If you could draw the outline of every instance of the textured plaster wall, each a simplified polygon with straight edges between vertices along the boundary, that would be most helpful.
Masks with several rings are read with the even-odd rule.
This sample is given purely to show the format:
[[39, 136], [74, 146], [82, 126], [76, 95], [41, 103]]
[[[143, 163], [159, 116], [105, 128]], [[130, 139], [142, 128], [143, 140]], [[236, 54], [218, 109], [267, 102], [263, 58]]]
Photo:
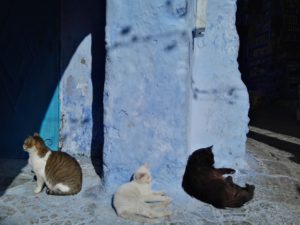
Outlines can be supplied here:
[[[107, 16], [106, 37], [107, 47], [106, 80], [104, 94], [104, 126], [105, 138], [104, 149], [105, 173], [108, 183], [120, 184], [128, 180], [133, 171], [140, 165], [146, 162], [150, 164], [154, 177], [164, 177], [164, 182], [169, 183], [175, 180], [179, 184], [189, 154], [197, 148], [213, 145], [217, 166], [231, 166], [241, 168], [245, 166], [244, 156], [248, 119], [248, 96], [246, 88], [241, 80], [237, 62], [238, 44], [238, 37], [235, 26], [235, 0], [208, 0], [205, 37], [196, 38], [193, 43], [191, 34], [195, 24], [195, 0], [185, 0], [164, 1], [158, 0], [132, 0], [130, 4], [120, 0], [109, 0], [107, 4]], [[60, 87], [60, 94], [62, 121], [61, 132], [63, 151], [90, 155], [93, 122], [91, 112], [92, 99], [91, 68], [91, 37], [87, 36], [78, 47], [64, 73]], [[98, 129], [102, 129], [101, 123]]]
[[75, 154], [83, 154], [89, 156], [90, 152], [92, 135], [92, 103], [93, 97], [92, 93], [91, 72], [91, 63], [92, 59], [91, 54], [91, 35], [86, 36], [77, 48], [72, 57], [63, 74], [60, 84], [60, 103], [61, 119], [60, 138], [61, 136], [60, 144], [63, 151]]
[[207, 18], [206, 29], [204, 37], [195, 40], [195, 45], [193, 63], [193, 70], [191, 124], [191, 151], [201, 147], [214, 145], [213, 149], [215, 154], [217, 166], [232, 166], [242, 168], [245, 166], [244, 156], [245, 152], [246, 134], [248, 131], [248, 110], [249, 106], [247, 89], [241, 80], [241, 78], [238, 68], [237, 58], [239, 46], [239, 41], [235, 26], [236, 0], [209, 0], [207, 7]]
[[62, 150], [72, 153], [83, 154], [91, 157], [97, 173], [101, 174], [102, 170], [98, 165], [102, 165], [103, 138], [103, 90], [105, 75], [105, 59], [106, 55], [105, 46], [105, 37], [106, 1], [92, 0], [81, 1], [77, 0], [64, 0], [61, 5], [61, 69], [62, 77], [60, 85], [61, 123], [60, 133]]
[[105, 90], [105, 134], [104, 157], [106, 168], [107, 182], [121, 183], [128, 180], [134, 170], [140, 165], [147, 162], [156, 176], [167, 173], [170, 179], [179, 175], [184, 167], [187, 154], [188, 132], [189, 87], [191, 75], [190, 70], [191, 28], [191, 1], [178, 0], [172, 1], [153, 0], [149, 1], [139, 0], [132, 0], [130, 5], [126, 1], [110, 0], [107, 4], [107, 26], [106, 30], [108, 51]]

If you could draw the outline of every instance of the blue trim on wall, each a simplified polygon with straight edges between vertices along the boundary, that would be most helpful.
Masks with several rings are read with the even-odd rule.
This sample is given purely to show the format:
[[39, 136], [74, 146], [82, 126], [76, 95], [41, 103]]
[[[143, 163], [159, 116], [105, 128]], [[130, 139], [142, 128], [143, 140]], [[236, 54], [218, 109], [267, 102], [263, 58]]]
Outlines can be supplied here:
[[59, 104], [59, 85], [58, 85], [55, 90], [54, 94], [52, 98], [46, 113], [41, 125], [40, 132], [40, 136], [44, 139], [46, 144], [50, 149], [54, 150], [58, 150], [59, 144], [59, 130], [60, 126], [59, 125], [60, 121]]

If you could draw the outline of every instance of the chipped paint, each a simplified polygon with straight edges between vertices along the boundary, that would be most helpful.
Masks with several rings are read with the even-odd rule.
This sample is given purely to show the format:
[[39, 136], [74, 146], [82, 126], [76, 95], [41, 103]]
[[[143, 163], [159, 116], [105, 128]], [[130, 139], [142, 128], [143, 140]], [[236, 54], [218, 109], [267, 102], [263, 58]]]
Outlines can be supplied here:
[[60, 133], [62, 150], [74, 154], [83, 154], [89, 156], [90, 152], [92, 133], [92, 115], [91, 111], [92, 101], [91, 64], [92, 57], [91, 56], [91, 37], [89, 34], [81, 43], [78, 47], [63, 75], [60, 85], [60, 98], [61, 106], [60, 110], [62, 115]]

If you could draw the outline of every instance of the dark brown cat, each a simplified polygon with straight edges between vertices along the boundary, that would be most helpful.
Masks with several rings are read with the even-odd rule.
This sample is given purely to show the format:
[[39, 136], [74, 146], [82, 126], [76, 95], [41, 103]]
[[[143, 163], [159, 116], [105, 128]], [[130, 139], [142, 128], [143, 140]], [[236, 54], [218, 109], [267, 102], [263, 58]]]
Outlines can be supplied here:
[[211, 204], [217, 208], [234, 207], [241, 207], [246, 202], [252, 199], [254, 194], [254, 185], [246, 184], [246, 187], [241, 187], [233, 182], [231, 175], [226, 178], [223, 177], [224, 174], [233, 174], [236, 170], [229, 168], [214, 168], [214, 156], [211, 147], [200, 149], [193, 152], [189, 157], [186, 168], [183, 178], [182, 185], [183, 189], [191, 196], [197, 199], [207, 203]]
[[82, 171], [80, 166], [78, 162], [72, 157], [66, 153], [58, 151], [52, 151], [48, 149], [43, 140], [36, 132], [33, 136], [29, 136], [24, 142], [23, 149], [29, 153], [29, 158], [28, 162], [32, 167], [35, 174], [37, 178], [37, 186], [33, 192], [37, 193], [41, 192], [45, 183], [47, 187], [47, 193], [53, 195], [72, 195], [77, 193], [81, 190], [82, 184]]

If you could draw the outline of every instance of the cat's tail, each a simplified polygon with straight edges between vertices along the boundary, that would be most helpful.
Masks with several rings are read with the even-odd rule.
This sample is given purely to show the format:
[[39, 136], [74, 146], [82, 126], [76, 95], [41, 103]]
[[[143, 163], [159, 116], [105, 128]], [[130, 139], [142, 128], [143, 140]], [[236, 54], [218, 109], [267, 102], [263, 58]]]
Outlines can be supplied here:
[[75, 191], [76, 190], [65, 192], [64, 192], [60, 190], [53, 190], [47, 189], [46, 192], [48, 195], [52, 195], [63, 196], [70, 195], [74, 195], [80, 192], [80, 189], [78, 192], [77, 190]]
[[246, 184], [246, 187], [242, 189], [238, 195], [227, 202], [226, 207], [230, 207], [235, 208], [243, 206], [246, 202], [250, 201], [254, 196], [254, 194], [255, 186], [253, 185]]

